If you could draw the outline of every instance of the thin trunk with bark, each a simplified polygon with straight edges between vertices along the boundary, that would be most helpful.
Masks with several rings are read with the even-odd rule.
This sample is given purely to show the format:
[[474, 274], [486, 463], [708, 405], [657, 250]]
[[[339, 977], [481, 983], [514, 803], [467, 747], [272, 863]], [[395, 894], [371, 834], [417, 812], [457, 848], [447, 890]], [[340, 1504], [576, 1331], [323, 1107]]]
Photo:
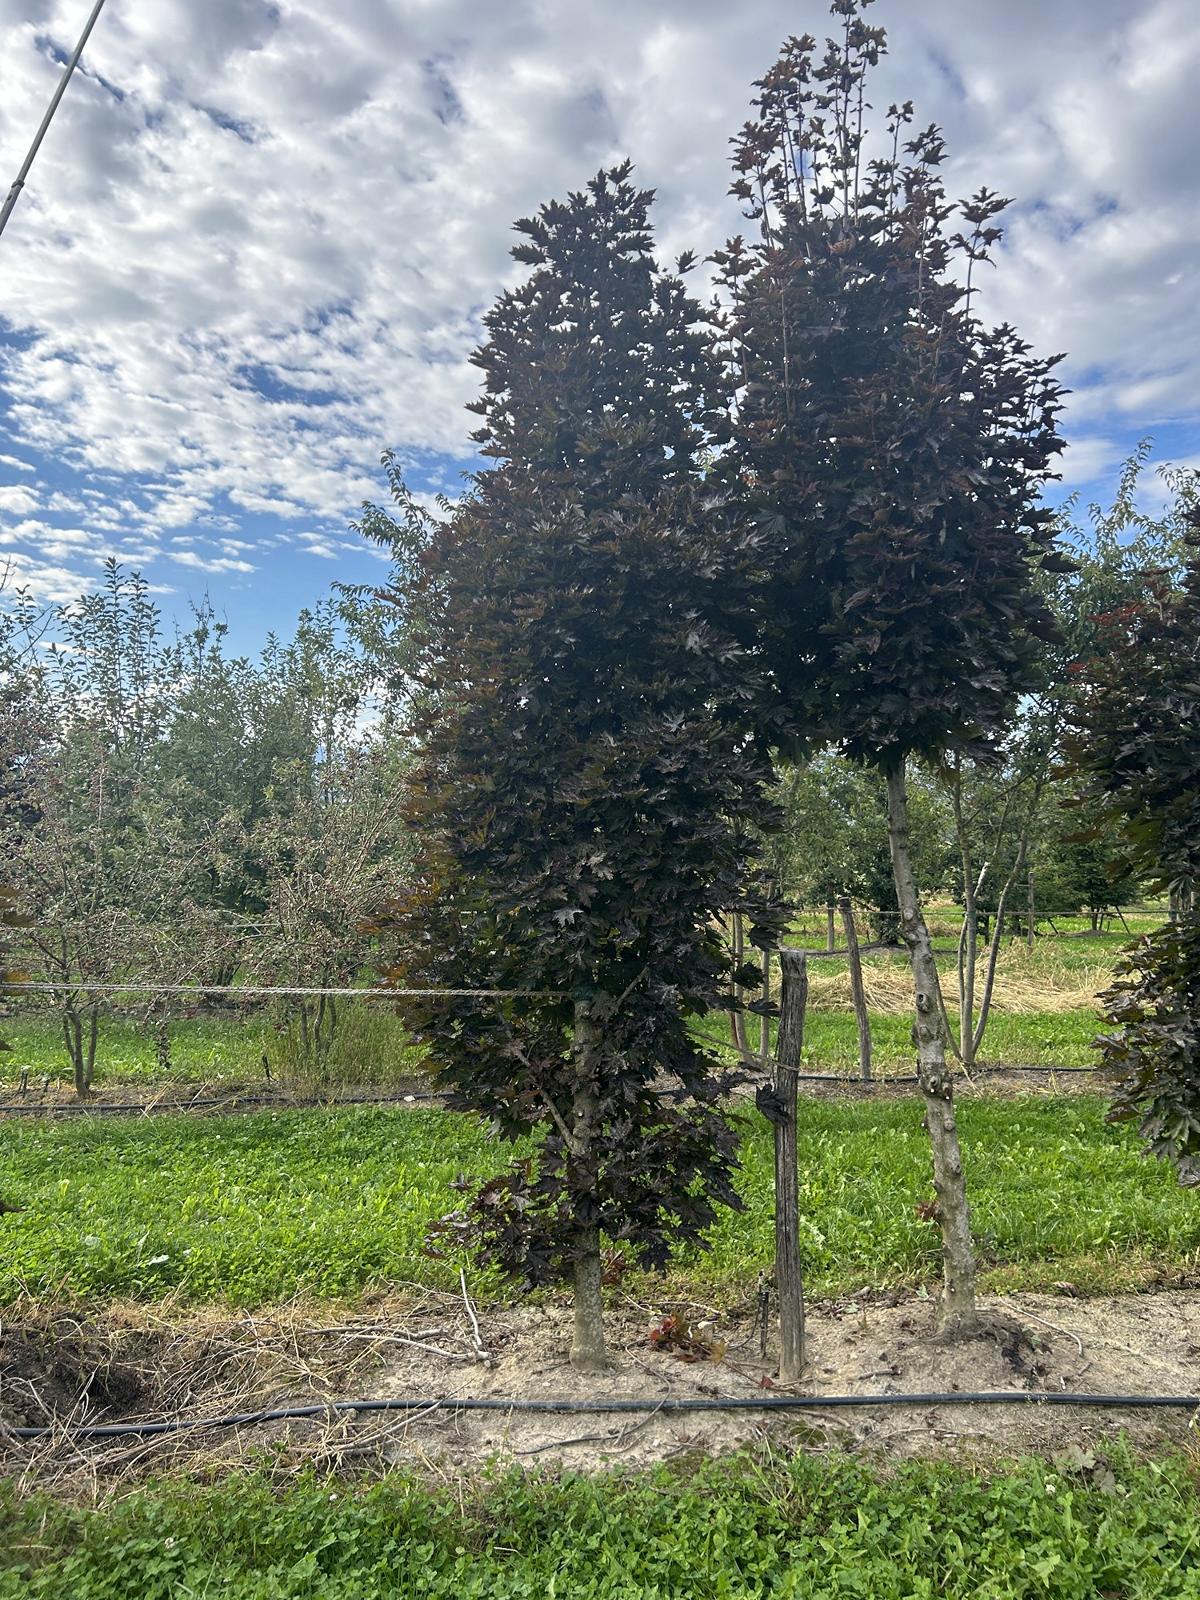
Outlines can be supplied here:
[[780, 1353], [779, 1382], [789, 1384], [799, 1381], [803, 1373], [805, 1309], [799, 1244], [797, 1119], [798, 1085], [808, 987], [806, 955], [800, 950], [780, 949], [781, 1003], [774, 1078], [776, 1121], [774, 1127], [775, 1182], [775, 1272], [780, 1321]]
[[[744, 1056], [750, 1053], [744, 1013], [742, 1009], [743, 991], [740, 985], [735, 982], [732, 987], [733, 1008], [731, 1012], [731, 1041]], [[731, 957], [733, 972], [737, 972], [743, 964], [745, 947], [744, 924], [742, 914], [736, 911], [732, 916], [731, 935]]]
[[[976, 1063], [990, 1016], [1000, 944], [1003, 938], [1007, 903], [1027, 860], [1032, 825], [1045, 781], [1045, 772], [1039, 773], [1026, 817], [1019, 834], [1015, 861], [1001, 888], [993, 926], [989, 912], [980, 912], [977, 901], [988, 873], [989, 863], [985, 861], [976, 876], [970, 841], [970, 828], [962, 807], [961, 771], [955, 766], [952, 795], [963, 877], [963, 922], [958, 951], [959, 1020], [958, 1043], [953, 1038], [943, 1004], [941, 1009], [949, 1043], [969, 1073]], [[987, 953], [977, 1018], [976, 1014], [980, 939]], [[1013, 797], [1010, 792], [1002, 812], [995, 845], [1000, 846]], [[1029, 888], [1028, 912], [1032, 931], [1032, 876]]]
[[[598, 1226], [584, 1223], [576, 1229], [574, 1280], [574, 1332], [570, 1355], [571, 1365], [579, 1372], [597, 1372], [608, 1366], [603, 1315], [602, 1292], [603, 1267]], [[572, 1156], [587, 1169], [595, 1127], [596, 1099], [592, 1086], [593, 1026], [586, 1003], [577, 1003], [575, 1008], [574, 1049], [576, 1080], [573, 1109]]]
[[915, 1010], [914, 1037], [919, 1085], [925, 1104], [925, 1126], [931, 1142], [934, 1182], [943, 1247], [943, 1290], [938, 1313], [939, 1330], [947, 1336], [962, 1336], [974, 1332], [978, 1325], [975, 1291], [975, 1263], [970, 1230], [970, 1214], [953, 1101], [953, 1079], [947, 1064], [942, 999], [932, 944], [916, 890], [912, 867], [904, 761], [887, 773], [889, 840], [903, 935], [909, 951], [914, 985]]
[[848, 896], [842, 896], [838, 902], [846, 938], [849, 974], [858, 1034], [860, 1068], [862, 1081], [872, 1081], [872, 1043], [859, 945], [851, 902]]
[[64, 1038], [72, 1070], [76, 1098], [83, 1100], [91, 1097], [98, 1038], [98, 1006], [92, 1005], [88, 1011], [86, 1033], [84, 1018], [70, 1002], [64, 1010], [63, 1019]]

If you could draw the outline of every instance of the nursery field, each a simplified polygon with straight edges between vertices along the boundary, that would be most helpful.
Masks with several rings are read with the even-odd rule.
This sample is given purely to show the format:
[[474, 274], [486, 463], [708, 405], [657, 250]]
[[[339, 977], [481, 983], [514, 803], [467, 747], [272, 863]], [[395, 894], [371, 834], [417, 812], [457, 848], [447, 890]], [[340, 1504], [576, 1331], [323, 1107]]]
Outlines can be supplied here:
[[[477, 1120], [435, 1110], [362, 1107], [260, 1112], [236, 1116], [26, 1124], [5, 1128], [2, 1192], [25, 1210], [5, 1218], [5, 1249], [0, 1264], [0, 1303], [18, 1296], [162, 1298], [255, 1307], [302, 1294], [344, 1298], [390, 1283], [454, 1284], [457, 1265], [422, 1253], [427, 1224], [456, 1204], [450, 1185], [458, 1174], [490, 1175], [505, 1154]], [[1102, 1100], [1082, 1096], [971, 1100], [961, 1105], [961, 1123], [984, 1281], [995, 1288], [1035, 1290], [1068, 1279], [1080, 1293], [1103, 1293], [1200, 1278], [1200, 1205], [1165, 1165], [1140, 1158], [1132, 1132], [1105, 1122]], [[927, 1143], [914, 1101], [806, 1102], [801, 1106], [801, 1240], [811, 1294], [834, 1295], [868, 1286], [933, 1285], [938, 1274], [939, 1234], [914, 1208], [930, 1196]], [[724, 1213], [705, 1255], [678, 1259], [673, 1273], [693, 1294], [742, 1296], [772, 1259], [773, 1171], [771, 1129], [757, 1112], [746, 1111], [740, 1184], [745, 1210]]]
[[[1184, 1422], [1161, 1436], [1143, 1416], [1126, 1438], [1116, 1421], [1070, 1420], [1055, 1443], [1000, 1431], [988, 1453], [897, 1460], [892, 1450], [777, 1422], [727, 1443], [699, 1428], [688, 1445], [624, 1461], [620, 1445], [574, 1472], [532, 1448], [465, 1469], [404, 1445], [388, 1454], [347, 1434], [329, 1454], [318, 1437], [196, 1438], [196, 1454], [148, 1460], [141, 1441], [98, 1465], [65, 1444], [0, 1487], [0, 1600], [69, 1594], [82, 1600], [221, 1594], [240, 1600], [559, 1596], [620, 1600], [659, 1596], [901, 1600], [963, 1596], [1200, 1600], [1200, 1457]], [[268, 1397], [287, 1343], [326, 1324], [349, 1339], [346, 1369], [313, 1367], [317, 1395], [379, 1392], [378, 1335], [393, 1307], [460, 1305], [461, 1287], [523, 1367], [529, 1316], [560, 1356], [566, 1315], [556, 1294], [518, 1296], [468, 1259], [427, 1253], [427, 1226], [457, 1203], [455, 1179], [494, 1174], [509, 1157], [480, 1121], [427, 1105], [292, 1106], [227, 1114], [3, 1119], [0, 1192], [8, 1203], [0, 1268], [0, 1408], [6, 1339], [80, 1338], [80, 1350], [178, 1348], [173, 1407], [211, 1415], [222, 1408], [208, 1370], [241, 1372]], [[1083, 1369], [1090, 1310], [1127, 1295], [1163, 1303], [1200, 1285], [1200, 1204], [1165, 1165], [1140, 1156], [1135, 1129], [1109, 1123], [1091, 1077], [1060, 1078], [1024, 1094], [976, 1089], [958, 1107], [983, 1293], [1012, 1307]], [[876, 1304], [871, 1326], [897, 1330], [918, 1364], [908, 1387], [938, 1388], [945, 1356], [920, 1338], [940, 1278], [940, 1232], [919, 1209], [931, 1198], [928, 1141], [913, 1097], [854, 1099], [840, 1089], [800, 1102], [800, 1242], [815, 1327], [827, 1350], [842, 1308]], [[98, 1105], [173, 1093], [172, 1086], [307, 1094], [394, 1093], [422, 1078], [423, 1064], [397, 1017], [371, 1002], [346, 1006], [333, 1050], [317, 1070], [303, 1060], [294, 1031], [262, 1010], [199, 1013], [172, 1021], [167, 1075], [153, 1027], [131, 1015], [101, 1018]], [[773, 1134], [748, 1102], [741, 1119], [740, 1211], [724, 1212], [704, 1251], [677, 1251], [664, 1281], [628, 1269], [609, 1291], [609, 1315], [626, 1330], [621, 1363], [641, 1393], [646, 1306], [696, 1303], [745, 1337], [761, 1276], [773, 1266]], [[1094, 1002], [1127, 935], [1076, 929], [1072, 936], [1004, 945], [986, 1063], [1088, 1067], [1100, 1021]], [[856, 1076], [857, 1044], [844, 958], [819, 953], [813, 937], [804, 1066]], [[65, 1062], [52, 1016], [23, 1009], [5, 1019], [4, 1105], [68, 1098]], [[878, 1076], [911, 1071], [909, 971], [900, 952], [868, 950], [864, 963]], [[1161, 1324], [1134, 1319], [1099, 1340], [1137, 1365]], [[954, 926], [938, 927], [939, 964], [953, 980]], [[1185, 1365], [1133, 1384], [1193, 1387]], [[949, 1437], [923, 1412], [915, 1427], [923, 1441]], [[727, 1018], [715, 1013], [698, 1030], [727, 1040]], [[1023, 1382], [1003, 1366], [998, 1381], [962, 1380], [969, 1389]], [[544, 1380], [556, 1394], [573, 1382], [561, 1363]]]

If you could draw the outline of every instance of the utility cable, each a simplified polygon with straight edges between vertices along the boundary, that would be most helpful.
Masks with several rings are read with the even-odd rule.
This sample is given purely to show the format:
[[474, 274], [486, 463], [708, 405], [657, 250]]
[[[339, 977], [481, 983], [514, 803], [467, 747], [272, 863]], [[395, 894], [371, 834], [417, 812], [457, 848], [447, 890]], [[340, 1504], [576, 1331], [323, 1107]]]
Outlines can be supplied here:
[[3, 230], [14, 208], [42, 142], [104, 4], [104, 0], [96, 0], [74, 51], [65, 66], [58, 84], [28, 152], [0, 210], [0, 235]]

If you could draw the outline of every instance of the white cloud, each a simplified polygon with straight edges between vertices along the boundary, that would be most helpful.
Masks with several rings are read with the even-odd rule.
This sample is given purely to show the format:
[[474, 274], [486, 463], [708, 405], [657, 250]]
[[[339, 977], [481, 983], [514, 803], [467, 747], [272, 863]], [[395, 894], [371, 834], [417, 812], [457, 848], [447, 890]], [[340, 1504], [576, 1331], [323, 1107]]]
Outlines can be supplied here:
[[257, 570], [254, 565], [243, 560], [224, 557], [205, 557], [191, 550], [172, 551], [169, 558], [178, 564], [208, 573], [249, 573]]
[[[105, 10], [2, 242], [5, 318], [20, 337], [0, 349], [10, 448], [54, 465], [54, 490], [39, 513], [95, 530], [98, 549], [141, 550], [164, 562], [173, 530], [185, 541], [168, 559], [209, 572], [248, 572], [266, 547], [263, 520], [295, 535], [307, 524], [341, 530], [363, 499], [379, 495], [378, 451], [393, 444], [446, 481], [469, 447], [463, 404], [479, 387], [468, 357], [480, 334], [480, 313], [512, 275], [511, 219], [584, 180], [600, 163], [628, 152], [660, 194], [657, 221], [663, 254], [716, 245], [741, 219], [726, 195], [728, 138], [746, 116], [752, 83], [797, 26], [822, 31], [824, 6], [801, 18], [773, 0], [661, 0], [651, 8], [628, 0], [521, 0], [485, 9], [472, 0], [284, 0], [139, 0]], [[1200, 383], [1200, 96], [1200, 18], [1190, 0], [926, 0], [919, 8], [883, 2], [870, 15], [893, 34], [873, 100], [914, 97], [920, 119], [945, 125], [954, 194], [987, 184], [1020, 197], [983, 303], [1046, 351], [1069, 350], [1071, 482], [1108, 470], [1133, 439], [1164, 421], [1195, 421]], [[80, 23], [78, 0], [0, 0], [0, 151], [23, 150], [59, 75], [45, 40], [69, 46]], [[27, 519], [37, 503], [24, 484], [0, 489], [0, 512]], [[330, 560], [340, 541], [322, 532], [299, 545]], [[195, 549], [220, 533], [233, 540], [210, 560]]]
[[11, 455], [0, 454], [0, 466], [6, 466], [18, 471], [33, 473], [35, 468], [29, 463]]
[[0, 511], [18, 515], [23, 515], [35, 509], [39, 505], [36, 493], [22, 485], [17, 486], [0, 486]]

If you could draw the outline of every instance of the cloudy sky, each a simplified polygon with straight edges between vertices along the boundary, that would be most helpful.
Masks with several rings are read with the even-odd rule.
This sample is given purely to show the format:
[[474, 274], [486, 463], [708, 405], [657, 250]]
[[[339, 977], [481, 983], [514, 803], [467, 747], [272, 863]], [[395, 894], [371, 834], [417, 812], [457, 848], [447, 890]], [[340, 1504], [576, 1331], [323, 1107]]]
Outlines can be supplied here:
[[[380, 494], [379, 452], [394, 446], [417, 488], [454, 490], [470, 458], [463, 404], [477, 389], [467, 358], [488, 303], [510, 275], [511, 220], [627, 152], [660, 198], [656, 221], [664, 254], [710, 249], [740, 222], [727, 190], [726, 140], [746, 116], [751, 86], [788, 32], [825, 32], [825, 5], [800, 0], [319, 0], [109, 0], [0, 247], [0, 567], [47, 599], [67, 599], [92, 582], [108, 554], [143, 569], [172, 614], [208, 591], [247, 648], [338, 579], [358, 581], [381, 570], [346, 527], [363, 498]], [[1115, 466], [1142, 435], [1154, 436], [1156, 461], [1200, 462], [1200, 8], [1194, 0], [879, 0], [871, 16], [892, 35], [874, 101], [909, 97], [948, 133], [952, 194], [986, 184], [1017, 198], [983, 310], [1014, 321], [1039, 350], [1069, 352], [1066, 483], [1090, 498], [1110, 487]], [[11, 182], [91, 0], [0, 0], [0, 183]]]

